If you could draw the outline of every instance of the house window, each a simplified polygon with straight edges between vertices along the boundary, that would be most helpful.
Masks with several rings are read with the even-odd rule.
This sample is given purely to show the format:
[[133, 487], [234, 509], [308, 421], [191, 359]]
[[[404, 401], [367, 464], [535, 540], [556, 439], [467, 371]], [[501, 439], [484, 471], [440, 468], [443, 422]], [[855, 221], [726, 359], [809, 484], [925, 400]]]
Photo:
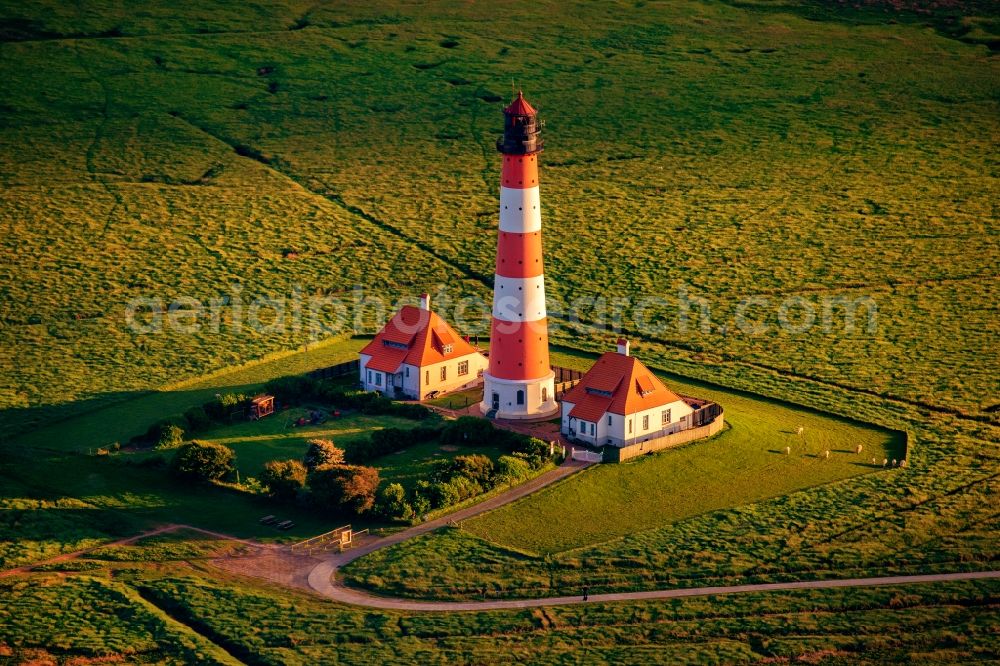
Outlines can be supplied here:
[[451, 353], [453, 348], [452, 344], [445, 344], [442, 348], [442, 354], [447, 355]]
[[649, 416], [644, 414], [643, 419], [643, 430], [648, 430], [649, 428]]
[[671, 421], [671, 410], [667, 409], [662, 411], [662, 424], [669, 424]]
[[375, 382], [376, 386], [381, 386], [382, 384], [382, 373], [376, 371], [375, 376]]
[[411, 367], [407, 366], [405, 368], [405, 375], [408, 379], [410, 376], [410, 368]]
[[522, 390], [518, 390], [516, 396], [516, 404], [519, 405], [523, 405], [524, 403], [524, 391]]
[[458, 370], [457, 372], [458, 376], [463, 376], [469, 374], [469, 361], [463, 361], [458, 364]]
[[429, 370], [425, 370], [425, 384], [429, 385], [430, 383], [430, 374]]
[[596, 432], [596, 423], [591, 423], [591, 428], [590, 428], [592, 437], [593, 436], [595, 436]]
[[440, 380], [442, 381], [446, 381], [447, 377], [447, 368], [446, 366], [442, 366], [440, 370]]
[[367, 372], [367, 381], [370, 385], [372, 382], [372, 373], [369, 369]]
[[607, 417], [607, 425], [610, 426], [612, 425], [612, 417], [609, 413]]
[[547, 387], [542, 387], [541, 395], [542, 401], [543, 403], [548, 401], [547, 400]]
[[632, 419], [629, 419], [628, 422], [628, 432], [631, 433], [632, 433]]

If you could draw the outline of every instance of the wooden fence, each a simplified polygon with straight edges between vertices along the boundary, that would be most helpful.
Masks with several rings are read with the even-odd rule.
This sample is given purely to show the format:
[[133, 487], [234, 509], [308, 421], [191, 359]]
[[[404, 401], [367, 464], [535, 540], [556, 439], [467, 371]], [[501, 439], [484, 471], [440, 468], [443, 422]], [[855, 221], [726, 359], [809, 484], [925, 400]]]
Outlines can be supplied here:
[[356, 359], [327, 367], [314, 370], [307, 373], [307, 376], [313, 379], [329, 379], [342, 377], [352, 375], [356, 378], [359, 378], [360, 368], [360, 360]]

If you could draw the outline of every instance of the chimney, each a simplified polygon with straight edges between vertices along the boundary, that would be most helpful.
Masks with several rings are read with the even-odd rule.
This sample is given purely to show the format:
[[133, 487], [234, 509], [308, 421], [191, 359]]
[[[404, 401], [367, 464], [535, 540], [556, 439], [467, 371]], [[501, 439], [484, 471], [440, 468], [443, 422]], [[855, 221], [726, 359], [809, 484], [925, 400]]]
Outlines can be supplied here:
[[430, 311], [430, 297], [428, 293], [424, 293], [420, 295], [420, 310]]
[[630, 344], [628, 340], [624, 338], [619, 338], [617, 342], [617, 352], [625, 356], [630, 356]]

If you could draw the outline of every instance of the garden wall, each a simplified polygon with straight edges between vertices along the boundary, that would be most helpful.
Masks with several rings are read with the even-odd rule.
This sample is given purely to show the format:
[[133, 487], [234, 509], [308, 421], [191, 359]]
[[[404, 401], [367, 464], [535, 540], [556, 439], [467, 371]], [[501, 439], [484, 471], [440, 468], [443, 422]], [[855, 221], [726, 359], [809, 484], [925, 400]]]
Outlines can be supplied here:
[[662, 437], [622, 447], [604, 446], [604, 462], [623, 462], [638, 456], [677, 446], [699, 439], [715, 435], [724, 428], [724, 416], [721, 409], [713, 421], [701, 426], [685, 430]]

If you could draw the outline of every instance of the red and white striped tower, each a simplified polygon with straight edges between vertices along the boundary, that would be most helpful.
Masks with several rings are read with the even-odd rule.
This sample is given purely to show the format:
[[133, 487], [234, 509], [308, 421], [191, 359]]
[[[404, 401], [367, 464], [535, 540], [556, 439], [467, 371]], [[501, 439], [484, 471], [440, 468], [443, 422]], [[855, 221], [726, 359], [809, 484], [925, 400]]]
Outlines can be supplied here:
[[498, 418], [519, 419], [547, 418], [557, 413], [559, 408], [554, 395], [554, 375], [549, 362], [545, 299], [538, 176], [538, 157], [543, 148], [536, 111], [519, 92], [513, 102], [504, 109], [505, 120], [504, 137], [497, 141], [497, 149], [503, 156], [500, 196], [500, 209], [489, 361], [489, 366], [484, 379], [484, 397], [480, 407], [485, 414]]

